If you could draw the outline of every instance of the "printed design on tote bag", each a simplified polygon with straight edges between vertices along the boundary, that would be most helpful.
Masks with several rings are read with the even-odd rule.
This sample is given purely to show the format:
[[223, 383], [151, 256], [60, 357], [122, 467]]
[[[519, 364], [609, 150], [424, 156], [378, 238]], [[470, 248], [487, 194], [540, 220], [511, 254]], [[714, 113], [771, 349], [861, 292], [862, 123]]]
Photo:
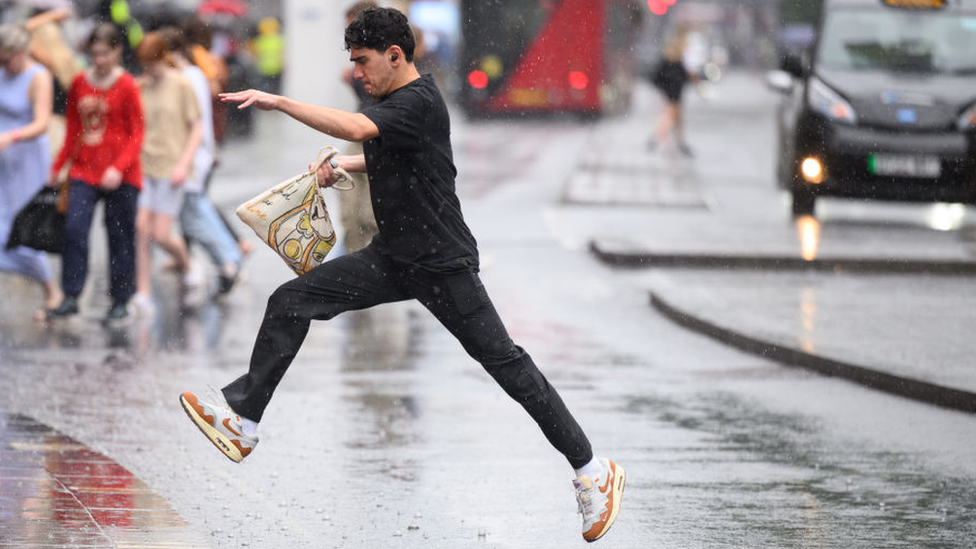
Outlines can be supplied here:
[[[311, 170], [281, 183], [240, 206], [237, 211], [238, 216], [253, 229], [260, 238], [280, 256], [295, 273], [301, 275], [321, 264], [336, 243], [336, 235], [317, 181], [315, 171]], [[320, 151], [316, 167], [339, 152], [329, 146]], [[351, 181], [347, 173], [339, 169], [341, 180]]]

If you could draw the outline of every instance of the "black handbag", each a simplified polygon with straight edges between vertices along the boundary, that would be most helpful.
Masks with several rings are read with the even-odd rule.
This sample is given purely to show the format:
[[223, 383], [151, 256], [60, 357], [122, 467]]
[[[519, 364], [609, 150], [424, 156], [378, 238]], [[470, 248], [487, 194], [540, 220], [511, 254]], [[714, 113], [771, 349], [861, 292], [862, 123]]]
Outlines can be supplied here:
[[59, 190], [45, 185], [15, 217], [6, 246], [7, 249], [22, 246], [53, 253], [62, 253], [63, 245], [65, 225], [65, 215], [58, 211]]

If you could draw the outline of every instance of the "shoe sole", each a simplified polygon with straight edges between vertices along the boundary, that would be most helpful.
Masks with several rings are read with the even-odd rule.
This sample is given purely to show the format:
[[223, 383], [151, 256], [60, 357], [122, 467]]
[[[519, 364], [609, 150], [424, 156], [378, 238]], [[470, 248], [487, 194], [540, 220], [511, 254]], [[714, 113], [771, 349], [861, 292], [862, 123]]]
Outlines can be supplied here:
[[600, 539], [607, 533], [614, 522], [618, 513], [620, 504], [622, 500], [622, 496], [626, 478], [626, 474], [624, 468], [618, 464], [614, 464], [615, 468], [614, 475], [614, 480], [615, 486], [613, 490], [613, 500], [611, 513], [602, 531], [597, 536], [592, 539], [586, 539], [587, 542], [594, 542]]
[[102, 325], [108, 328], [122, 328], [127, 327], [133, 324], [135, 320], [130, 316], [122, 318], [115, 318], [111, 319], [103, 318], [101, 321]]
[[72, 312], [59, 314], [53, 314], [53, 310], [51, 311], [46, 311], [45, 315], [45, 319], [49, 321], [54, 321], [67, 320], [72, 319], [78, 316], [79, 312], [77, 310]]
[[221, 433], [202, 417], [204, 413], [202, 409], [198, 410], [196, 406], [188, 401], [182, 394], [180, 400], [182, 407], [187, 415], [207, 438], [227, 457], [235, 463], [240, 463], [243, 458], [242, 454], [233, 444], [230, 439]]

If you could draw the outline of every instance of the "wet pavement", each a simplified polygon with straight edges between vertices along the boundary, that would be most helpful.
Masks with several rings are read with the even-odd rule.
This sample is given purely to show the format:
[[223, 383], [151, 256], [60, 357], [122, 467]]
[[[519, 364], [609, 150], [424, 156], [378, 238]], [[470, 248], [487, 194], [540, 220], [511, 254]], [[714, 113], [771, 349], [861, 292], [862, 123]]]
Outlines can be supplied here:
[[976, 348], [968, 321], [976, 306], [976, 279], [969, 277], [906, 277], [900, 274], [878, 277], [778, 273], [725, 274], [719, 277], [707, 273], [688, 271], [667, 281], [646, 279], [651, 289], [650, 302], [655, 308], [681, 324], [736, 347], [790, 365], [800, 366], [825, 374], [845, 378], [879, 390], [970, 413], [976, 413], [976, 372], [972, 369]]
[[80, 442], [26, 416], [8, 413], [0, 407], [0, 547], [19, 548], [64, 547], [146, 549], [166, 548], [185, 549], [209, 547], [203, 538], [193, 530], [168, 503], [127, 470], [106, 456], [90, 449]]
[[[652, 291], [683, 311], [787, 345], [799, 333], [817, 354], [856, 350], [858, 361], [910, 368], [921, 363], [946, 366], [933, 382], [957, 384], [969, 374], [959, 358], [969, 355], [969, 278], [792, 271], [624, 269], [602, 263], [589, 251], [592, 242], [622, 242], [636, 252], [763, 254], [804, 257], [803, 234], [789, 218], [785, 197], [771, 188], [771, 98], [751, 75], [732, 76], [707, 100], [691, 94], [688, 123], [695, 159], [643, 148], [656, 103], [649, 90], [641, 88], [633, 115], [586, 125], [573, 121], [467, 123], [455, 115], [454, 137], [462, 205], [482, 249], [483, 279], [514, 339], [531, 353], [592, 438], [595, 449], [628, 467], [628, 485], [619, 521], [599, 545], [622, 548], [749, 547], [968, 549], [976, 535], [976, 418], [746, 354], [684, 328], [650, 306]], [[259, 447], [241, 466], [227, 461], [188, 422], [176, 400], [182, 390], [221, 386], [243, 373], [268, 294], [291, 274], [270, 251], [259, 247], [246, 263], [246, 276], [230, 295], [191, 312], [180, 310], [177, 277], [161, 271], [154, 282], [158, 314], [117, 330], [105, 330], [96, 322], [106, 309], [104, 265], [95, 259], [79, 318], [47, 327], [27, 321], [40, 297], [38, 290], [12, 277], [0, 276], [6, 298], [0, 325], [0, 402], [8, 425], [40, 425], [41, 441], [19, 446], [16, 433], [0, 443], [0, 472], [8, 461], [33, 459], [35, 477], [75, 487], [39, 464], [52, 451], [47, 440], [113, 465], [106, 485], [137, 487], [160, 506], [161, 523], [131, 519], [134, 542], [106, 535], [97, 541], [106, 546], [308, 547], [583, 547], [569, 469], [525, 416], [425, 310], [412, 303], [390, 305], [315, 324], [261, 424]], [[949, 210], [952, 231], [930, 228], [928, 207], [826, 202], [819, 218], [818, 257], [868, 257], [895, 248], [913, 259], [969, 260], [971, 213]], [[272, 114], [259, 117], [256, 138], [227, 146], [212, 194], [225, 211], [295, 171], [326, 141]], [[29, 525], [57, 541], [71, 535], [71, 525], [54, 520], [35, 522], [15, 514], [3, 543], [33, 546]], [[49, 487], [3, 480], [3, 520], [9, 520], [8, 498], [44, 499]], [[96, 231], [94, 256], [103, 258], [102, 239]], [[99, 531], [118, 535], [109, 520]]]
[[[649, 303], [675, 321], [731, 345], [779, 361], [850, 379], [871, 387], [957, 410], [976, 412], [976, 344], [969, 334], [976, 308], [972, 298], [976, 289], [976, 212], [969, 206], [942, 204], [920, 205], [820, 199], [817, 216], [790, 217], [785, 193], [771, 193], [755, 185], [757, 181], [770, 186], [770, 157], [752, 154], [753, 166], [737, 163], [736, 154], [746, 157], [746, 149], [713, 140], [713, 136], [730, 134], [720, 130], [697, 135], [697, 156], [707, 157], [706, 162], [645, 153], [619, 139], [607, 163], [634, 165], [641, 158], [644, 187], [663, 187], [665, 196], [695, 196], [700, 207], [648, 212], [629, 187], [608, 185], [598, 191], [592, 203], [631, 204], [618, 213], [614, 223], [585, 227], [592, 253], [608, 264], [650, 274], [633, 274], [649, 292]], [[740, 80], [741, 92], [734, 98], [720, 97], [699, 107], [714, 112], [753, 112], [762, 102], [774, 100], [763, 90]], [[600, 142], [613, 141], [611, 125], [598, 138]], [[732, 169], [732, 177], [717, 176], [723, 166]], [[684, 207], [695, 201], [687, 197], [673, 202]], [[736, 123], [734, 116], [711, 126]]]

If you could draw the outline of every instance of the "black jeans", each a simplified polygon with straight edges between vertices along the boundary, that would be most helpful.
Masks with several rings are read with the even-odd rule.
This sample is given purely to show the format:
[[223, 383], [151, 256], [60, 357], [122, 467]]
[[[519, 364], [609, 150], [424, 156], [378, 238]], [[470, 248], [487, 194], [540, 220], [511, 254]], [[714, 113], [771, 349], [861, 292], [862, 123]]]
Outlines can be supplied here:
[[538, 369], [528, 354], [511, 340], [476, 273], [471, 271], [449, 274], [438, 274], [398, 263], [370, 247], [332, 260], [280, 286], [269, 299], [264, 318], [252, 354], [249, 372], [224, 388], [223, 393], [229, 405], [241, 416], [259, 422], [277, 386], [303, 343], [312, 320], [328, 320], [345, 311], [364, 309], [383, 303], [417, 299], [457, 338], [469, 355], [479, 362], [510, 396], [525, 408], [553, 446], [565, 456], [574, 468], [580, 468], [593, 458], [589, 441], [555, 390]]

